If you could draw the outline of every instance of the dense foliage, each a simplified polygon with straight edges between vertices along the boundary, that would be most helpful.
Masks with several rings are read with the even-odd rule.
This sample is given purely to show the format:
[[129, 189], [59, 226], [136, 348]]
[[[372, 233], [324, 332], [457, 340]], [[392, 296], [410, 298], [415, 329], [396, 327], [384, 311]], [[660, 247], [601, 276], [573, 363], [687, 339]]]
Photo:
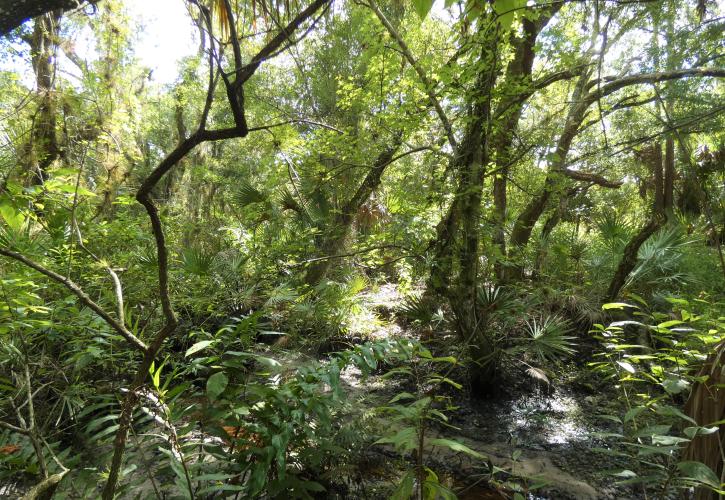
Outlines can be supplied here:
[[[566, 382], [608, 394], [617, 406], [593, 412], [608, 428], [598, 435], [597, 450], [615, 462], [608, 481], [632, 496], [667, 498], [675, 491], [711, 499], [723, 491], [725, 303], [725, 129], [722, 4], [703, 0], [528, 2], [517, 0], [276, 1], [182, 0], [197, 36], [198, 52], [179, 61], [176, 81], [161, 85], [139, 61], [138, 23], [123, 0], [103, 0], [81, 7], [27, 1], [27, 23], [1, 13], [0, 117], [0, 495], [26, 491], [29, 498], [453, 498], [482, 482], [501, 498], [524, 498], [548, 480], [527, 473], [515, 438], [504, 462], [455, 436], [463, 405], [532, 390], [545, 398]], [[445, 471], [435, 453], [463, 456], [480, 475]], [[393, 469], [370, 487], [370, 449]]]

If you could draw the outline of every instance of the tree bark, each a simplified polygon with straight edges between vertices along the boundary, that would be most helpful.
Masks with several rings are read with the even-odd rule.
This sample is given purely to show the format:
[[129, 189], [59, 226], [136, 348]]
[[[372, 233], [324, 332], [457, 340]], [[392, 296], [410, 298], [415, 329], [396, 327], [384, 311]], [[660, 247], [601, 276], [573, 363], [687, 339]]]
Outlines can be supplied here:
[[43, 15], [56, 10], [67, 10], [77, 8], [86, 3], [96, 3], [97, 0], [0, 0], [0, 36], [6, 35], [13, 29], [18, 27], [26, 21], [32, 18]]
[[662, 147], [660, 143], [656, 143], [652, 152], [651, 167], [653, 172], [654, 186], [654, 210], [657, 212], [664, 212], [665, 208], [664, 193], [663, 163], [662, 156]]
[[636, 265], [638, 258], [638, 252], [643, 243], [662, 227], [666, 221], [664, 214], [660, 213], [655, 213], [644, 226], [630, 241], [624, 249], [622, 257], [608, 288], [605, 297], [605, 302], [610, 302], [615, 300], [625, 283], [627, 278]]
[[[497, 171], [493, 183], [493, 191], [495, 227], [493, 237], [493, 243], [499, 248], [499, 258], [495, 264], [496, 274], [499, 280], [504, 280], [504, 268], [502, 261], [506, 254], [505, 226], [507, 207], [507, 181], [512, 161], [512, 144], [523, 109], [525, 100], [519, 99], [519, 95], [515, 94], [504, 100], [500, 107], [503, 111], [502, 122], [494, 132], [491, 142], [495, 157], [495, 163]], [[523, 38], [512, 37], [515, 48], [514, 58], [506, 68], [505, 83], [515, 87], [530, 82], [535, 56], [534, 48], [538, 34], [551, 18], [561, 5], [559, 4], [535, 23], [527, 19], [523, 20]]]
[[669, 134], [666, 139], [665, 144], [664, 176], [663, 179], [663, 207], [666, 211], [670, 211], [673, 209], [674, 201], [674, 183], [676, 174], [675, 159], [674, 138], [673, 134]]
[[524, 272], [524, 267], [520, 261], [523, 248], [528, 244], [534, 226], [547, 207], [548, 202], [557, 186], [560, 174], [564, 167], [569, 150], [583, 120], [589, 104], [583, 95], [591, 73], [591, 68], [585, 68], [582, 72], [575, 86], [572, 96], [572, 101], [562, 133], [558, 140], [542, 190], [524, 209], [515, 222], [510, 239], [510, 245], [517, 261], [507, 272], [507, 280], [519, 280], [523, 278]]
[[[709, 356], [705, 364], [698, 373], [698, 378], [703, 377], [706, 381], [694, 383], [684, 409], [685, 413], [696, 421], [698, 426], [706, 427], [725, 419], [725, 378], [724, 374], [725, 342], [720, 342]], [[725, 425], [720, 424], [718, 432], [712, 434], [696, 436], [688, 445], [683, 456], [683, 460], [700, 462], [708, 466], [718, 477], [722, 477], [723, 467], [722, 451], [725, 447]], [[716, 500], [719, 496], [707, 488], [697, 488], [695, 494], [695, 500]]]
[[42, 185], [47, 178], [47, 171], [50, 166], [58, 157], [60, 152], [56, 128], [56, 100], [54, 95], [55, 65], [54, 61], [58, 46], [58, 35], [62, 11], [56, 10], [39, 17], [35, 20], [33, 32], [28, 41], [36, 80], [36, 91], [39, 101], [36, 117], [34, 121], [30, 139], [26, 146], [27, 156], [27, 168], [31, 185]]
[[[234, 47], [235, 57], [233, 71], [235, 78], [232, 82], [227, 76], [223, 76], [227, 92], [228, 105], [234, 117], [235, 127], [215, 130], [206, 130], [208, 114], [212, 106], [216, 80], [213, 75], [213, 58], [210, 54], [210, 76], [206, 99], [197, 130], [166, 156], [142, 183], [135, 198], [147, 210], [157, 249], [159, 295], [165, 324], [151, 340], [124, 400], [114, 441], [114, 450], [108, 477], [102, 493], [103, 500], [113, 500], [124, 456], [126, 440], [132, 423], [132, 416], [138, 400], [138, 389], [146, 382], [150, 365], [161, 350], [164, 342], [176, 329], [178, 322], [171, 300], [168, 281], [168, 255], [163, 228], [159, 214], [151, 196], [152, 192], [164, 176], [201, 143], [226, 139], [246, 137], [250, 131], [244, 118], [243, 84], [252, 77], [263, 61], [274, 56], [300, 26], [322, 9], [330, 4], [330, 0], [315, 0], [284, 27], [262, 47], [246, 66], [241, 66], [238, 43], [233, 29], [230, 41]], [[211, 32], [212, 26], [210, 13], [207, 8], [196, 2], [206, 19], [207, 29]], [[229, 4], [225, 2], [231, 26], [235, 26], [235, 18]]]

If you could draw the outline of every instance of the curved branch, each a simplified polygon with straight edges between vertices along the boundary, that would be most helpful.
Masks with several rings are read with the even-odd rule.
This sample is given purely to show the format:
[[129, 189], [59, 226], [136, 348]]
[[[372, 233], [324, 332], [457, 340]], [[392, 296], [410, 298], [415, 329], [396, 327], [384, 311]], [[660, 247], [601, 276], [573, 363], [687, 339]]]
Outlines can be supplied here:
[[95, 302], [73, 281], [31, 260], [19, 253], [4, 248], [0, 248], [0, 254], [13, 259], [37, 271], [64, 286], [80, 299], [81, 302], [92, 310], [97, 314], [110, 326], [130, 343], [135, 348], [143, 352], [147, 350], [146, 344], [137, 337], [122, 324], [111, 316], [101, 307]]
[[616, 189], [622, 186], [623, 181], [611, 181], [597, 174], [573, 170], [567, 168], [556, 171], [574, 180], [587, 182], [608, 188]]
[[587, 83], [587, 89], [597, 86], [601, 86], [594, 91], [589, 92], [585, 97], [585, 101], [592, 102], [610, 94], [627, 86], [639, 84], [649, 84], [690, 77], [716, 77], [721, 78], [725, 77], [725, 69], [721, 68], [689, 68], [662, 72], [642, 73], [619, 78], [615, 77], [605, 77], [601, 79], [594, 79]]
[[423, 84], [426, 93], [431, 104], [435, 110], [443, 126], [450, 145], [455, 150], [457, 147], [457, 142], [453, 133], [452, 127], [440, 103], [434, 93], [435, 85], [428, 77], [423, 69], [418, 63], [407, 45], [401, 36], [388, 20], [379, 8], [375, 0], [370, 0], [368, 5], [373, 11], [391, 36], [398, 44], [405, 58], [414, 69]]

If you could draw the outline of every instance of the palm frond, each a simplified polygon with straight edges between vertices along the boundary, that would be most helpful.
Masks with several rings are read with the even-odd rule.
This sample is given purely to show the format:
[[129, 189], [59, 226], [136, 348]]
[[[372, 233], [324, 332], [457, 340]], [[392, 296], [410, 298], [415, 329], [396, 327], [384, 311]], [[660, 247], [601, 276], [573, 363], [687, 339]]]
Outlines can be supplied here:
[[203, 276], [208, 274], [214, 262], [214, 254], [203, 250], [199, 248], [190, 247], [183, 250], [180, 255], [180, 259], [182, 267], [188, 273], [200, 276]]
[[651, 283], [655, 280], [664, 280], [672, 282], [679, 282], [686, 281], [687, 276], [679, 271], [680, 264], [684, 250], [694, 242], [679, 227], [671, 226], [660, 230], [641, 245], [638, 254], [638, 262], [628, 278], [624, 287], [628, 287], [636, 283]]
[[574, 337], [566, 335], [570, 329], [568, 322], [556, 314], [552, 316], [547, 316], [541, 320], [533, 319], [526, 321], [525, 330], [527, 334], [526, 342], [524, 349], [542, 362], [554, 360], [561, 357], [570, 355], [575, 352], [573, 343]]
[[434, 315], [434, 311], [432, 305], [429, 300], [425, 299], [424, 296], [408, 296], [403, 302], [399, 310], [400, 314], [411, 321], [420, 323], [425, 325], [432, 322]]
[[253, 186], [246, 180], [242, 180], [232, 194], [231, 198], [233, 203], [240, 207], [245, 207], [254, 203], [259, 203], [267, 201], [267, 196]]

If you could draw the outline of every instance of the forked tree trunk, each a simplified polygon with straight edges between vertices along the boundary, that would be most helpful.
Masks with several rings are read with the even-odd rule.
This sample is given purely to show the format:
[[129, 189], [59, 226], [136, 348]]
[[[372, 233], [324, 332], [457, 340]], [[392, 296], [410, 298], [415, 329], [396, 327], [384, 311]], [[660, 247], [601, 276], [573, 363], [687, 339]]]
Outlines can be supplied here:
[[[344, 248], [356, 216], [360, 209], [367, 201], [375, 190], [379, 187], [385, 170], [392, 162], [395, 154], [401, 146], [403, 137], [402, 132], [397, 132], [391, 143], [379, 154], [370, 170], [352, 197], [345, 204], [334, 218], [330, 228], [320, 244], [320, 255], [324, 257], [333, 257], [340, 254]], [[315, 285], [324, 279], [330, 268], [333, 258], [324, 258], [315, 262], [308, 269], [304, 280], [309, 284]]]
[[[495, 155], [495, 164], [497, 172], [493, 182], [493, 194], [495, 227], [492, 239], [499, 251], [498, 258], [495, 263], [495, 270], [498, 281], [503, 281], [505, 277], [505, 267], [502, 262], [506, 255], [506, 246], [505, 227], [507, 208], [507, 182], [513, 160], [512, 149], [514, 139], [525, 102], [517, 93], [506, 97], [496, 110], [496, 116], [502, 122], [494, 129], [491, 145]], [[515, 48], [514, 58], [506, 68], [505, 84], [513, 87], [530, 84], [535, 55], [534, 48], [538, 34], [562, 5], [554, 4], [548, 13], [542, 14], [537, 23], [526, 19], [522, 22], [523, 30], [523, 37], [519, 39], [512, 36], [512, 44]]]

